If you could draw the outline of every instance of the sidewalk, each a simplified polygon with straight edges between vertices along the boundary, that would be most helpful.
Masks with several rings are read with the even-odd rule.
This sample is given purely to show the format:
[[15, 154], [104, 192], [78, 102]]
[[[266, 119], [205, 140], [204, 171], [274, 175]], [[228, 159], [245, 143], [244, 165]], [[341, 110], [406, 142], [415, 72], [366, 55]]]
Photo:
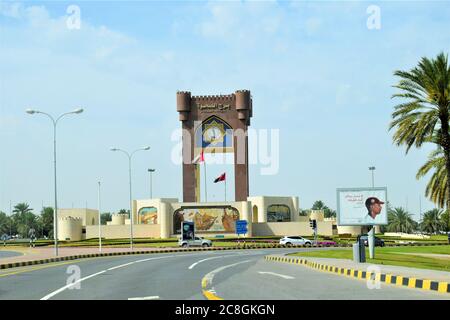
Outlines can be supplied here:
[[[438, 270], [422, 269], [407, 267], [388, 265], [375, 264], [367, 263], [357, 263], [351, 260], [345, 259], [324, 258], [306, 257], [301, 257], [297, 256], [298, 258], [302, 258], [312, 262], [316, 262], [316, 263], [335, 266], [341, 268], [353, 269], [357, 270], [366, 271], [369, 266], [377, 266], [381, 273], [397, 275], [396, 274], [406, 277], [428, 279], [432, 279], [438, 281], [450, 282], [450, 272], [440, 271]], [[291, 257], [297, 257], [295, 256], [288, 256]]]
[[295, 264], [301, 267], [309, 267], [324, 272], [328, 272], [343, 276], [348, 276], [362, 280], [379, 281], [394, 285], [405, 286], [412, 288], [437, 291], [441, 293], [450, 293], [450, 272], [426, 269], [365, 263], [358, 263], [345, 259], [321, 258], [296, 256], [277, 254], [273, 254], [265, 257], [267, 261]]
[[[34, 248], [24, 247], [1, 247], [0, 251], [10, 251], [21, 253], [19, 256], [7, 257], [0, 257], [0, 265], [3, 264], [39, 260], [50, 259], [55, 257], [54, 248], [52, 247], [38, 247]], [[77, 255], [94, 254], [100, 253], [98, 247], [58, 247], [58, 257], [75, 256]], [[122, 248], [106, 247], [102, 249], [102, 253], [127, 252], [131, 252], [130, 248]], [[155, 252], [169, 249], [167, 248], [145, 247], [137, 247], [132, 251], [153, 251]], [[175, 247], [172, 249], [179, 249]]]

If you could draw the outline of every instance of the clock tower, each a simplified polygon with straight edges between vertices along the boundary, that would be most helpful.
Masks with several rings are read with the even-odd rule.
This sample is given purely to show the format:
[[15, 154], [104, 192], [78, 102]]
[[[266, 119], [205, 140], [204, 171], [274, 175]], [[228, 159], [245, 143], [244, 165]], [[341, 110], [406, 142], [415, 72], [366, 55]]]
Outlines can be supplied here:
[[198, 166], [195, 161], [201, 151], [205, 153], [212, 152], [225, 153], [234, 153], [235, 190], [235, 201], [246, 201], [249, 194], [248, 161], [248, 138], [247, 131], [252, 115], [252, 98], [249, 90], [239, 90], [232, 94], [226, 95], [192, 96], [190, 92], [177, 91], [177, 108], [183, 131], [182, 139], [183, 151], [183, 202], [198, 202], [200, 198]]

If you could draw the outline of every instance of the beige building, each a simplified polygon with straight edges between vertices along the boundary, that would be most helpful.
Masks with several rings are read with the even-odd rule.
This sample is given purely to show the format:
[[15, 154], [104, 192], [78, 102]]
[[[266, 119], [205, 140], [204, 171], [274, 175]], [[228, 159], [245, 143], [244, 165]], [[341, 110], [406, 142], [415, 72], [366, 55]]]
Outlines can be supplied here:
[[73, 208], [69, 209], [58, 209], [58, 240], [78, 241], [79, 240], [86, 239], [86, 226], [91, 226], [98, 225], [98, 210], [89, 209], [85, 208]]
[[[196, 234], [205, 237], [236, 237], [235, 220], [248, 220], [248, 232], [244, 237], [261, 236], [276, 236], [293, 235], [312, 236], [313, 232], [309, 222], [310, 218], [316, 220], [319, 235], [328, 236], [343, 234], [357, 235], [363, 233], [362, 227], [356, 226], [337, 226], [335, 218], [324, 218], [323, 210], [311, 210], [307, 216], [299, 216], [299, 201], [297, 197], [276, 197], [262, 196], [258, 197], [249, 197], [247, 201], [229, 202], [210, 202], [206, 203], [188, 202], [180, 202], [175, 198], [166, 198], [133, 200], [133, 238], [168, 238], [180, 236], [181, 221], [194, 221], [196, 226]], [[98, 211], [90, 209], [59, 209], [59, 225], [58, 239], [63, 240], [76, 240], [94, 238], [98, 237]], [[112, 219], [102, 226], [102, 237], [107, 239], [130, 238], [130, 220], [126, 214], [113, 214]], [[380, 226], [376, 226], [376, 233], [380, 232]]]
[[[227, 202], [210, 202], [206, 203], [188, 202], [180, 202], [174, 198], [145, 199], [133, 201], [133, 234], [135, 238], [167, 238], [180, 236], [181, 221], [195, 221], [196, 227], [196, 235], [208, 237], [236, 237], [235, 220], [248, 220], [248, 232], [245, 237], [257, 236], [288, 235], [312, 235], [308, 217], [299, 217], [299, 202], [298, 197], [274, 197], [262, 196], [260, 197], [249, 197], [247, 201]], [[106, 238], [128, 238], [130, 233], [129, 220], [113, 214], [112, 221], [106, 226], [102, 226], [102, 236]], [[318, 221], [318, 233], [324, 235], [333, 235], [333, 222], [324, 221], [323, 216]], [[98, 237], [98, 226], [88, 225], [86, 229], [86, 238], [93, 238]]]

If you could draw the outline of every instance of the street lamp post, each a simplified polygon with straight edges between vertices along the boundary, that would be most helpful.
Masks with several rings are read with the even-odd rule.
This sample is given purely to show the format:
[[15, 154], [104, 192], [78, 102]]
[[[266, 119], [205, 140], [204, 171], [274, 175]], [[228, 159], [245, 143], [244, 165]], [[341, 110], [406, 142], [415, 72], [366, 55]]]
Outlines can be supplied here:
[[58, 241], [57, 218], [57, 177], [56, 154], [56, 130], [58, 121], [62, 118], [67, 115], [74, 114], [79, 114], [83, 112], [83, 108], [79, 108], [70, 112], [62, 113], [55, 121], [55, 118], [49, 114], [41, 111], [31, 109], [27, 109], [26, 112], [31, 115], [36, 114], [42, 114], [50, 118], [53, 124], [53, 140], [54, 170], [54, 222], [53, 220], [54, 228], [54, 237], [55, 255], [58, 256]]
[[[374, 259], [375, 255], [375, 228], [372, 224], [368, 233], [368, 239], [369, 253], [369, 257], [372, 259]], [[368, 167], [372, 174], [372, 188], [374, 188], [374, 172], [376, 168], [375, 166]]]
[[152, 173], [156, 171], [155, 169], [148, 169], [148, 171], [150, 174], [150, 199], [152, 199], [153, 198], [152, 193]]
[[118, 148], [114, 148], [114, 147], [110, 148], [111, 151], [119, 151], [127, 155], [129, 162], [129, 197], [130, 223], [130, 247], [132, 251], [133, 249], [133, 223], [132, 202], [132, 189], [131, 168], [131, 163], [132, 157], [136, 152], [141, 151], [146, 151], [150, 149], [150, 148], [151, 147], [148, 146], [141, 148], [134, 151], [130, 154], [130, 153], [124, 150]]
[[98, 225], [99, 241], [99, 251], [101, 254], [102, 250], [102, 243], [101, 224], [101, 193], [100, 195], [101, 189], [101, 183], [102, 182], [98, 181], [98, 221], [99, 227]]
[[371, 166], [370, 168], [369, 166], [369, 169], [372, 173], [372, 188], [374, 188], [374, 172], [376, 168], [375, 166]]

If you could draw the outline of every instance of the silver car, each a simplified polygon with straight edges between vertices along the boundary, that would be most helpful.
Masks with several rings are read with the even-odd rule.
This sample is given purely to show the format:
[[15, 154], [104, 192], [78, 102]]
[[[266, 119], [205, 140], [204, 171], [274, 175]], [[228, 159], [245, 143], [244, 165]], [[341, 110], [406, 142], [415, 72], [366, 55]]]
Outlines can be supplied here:
[[184, 247], [189, 247], [193, 246], [202, 247], [211, 247], [212, 245], [212, 241], [201, 237], [194, 237], [194, 240], [185, 240], [179, 239], [178, 244], [179, 246]]
[[312, 244], [312, 242], [311, 241], [300, 236], [286, 236], [282, 238], [281, 238], [279, 242], [280, 245], [291, 246], [296, 245], [311, 246]]

